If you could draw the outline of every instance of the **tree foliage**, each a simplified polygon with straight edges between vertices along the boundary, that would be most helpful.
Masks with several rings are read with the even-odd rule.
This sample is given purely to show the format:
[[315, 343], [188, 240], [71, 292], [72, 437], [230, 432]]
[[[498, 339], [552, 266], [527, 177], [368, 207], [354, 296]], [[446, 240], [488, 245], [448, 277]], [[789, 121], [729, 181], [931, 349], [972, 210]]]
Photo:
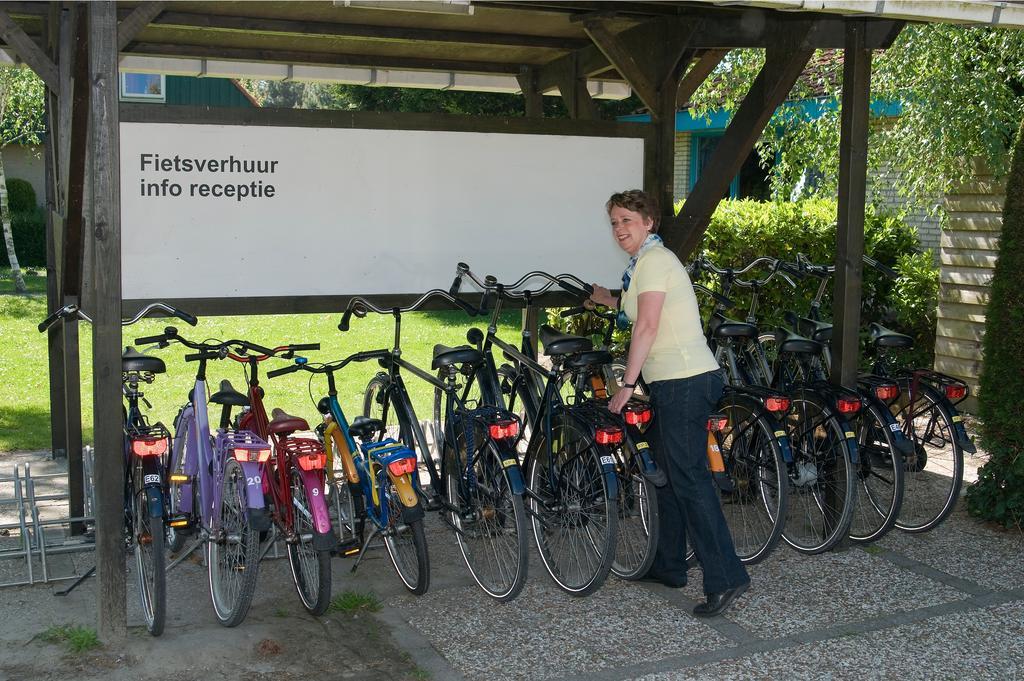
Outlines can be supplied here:
[[[1024, 31], [932, 24], [907, 26], [889, 50], [876, 52], [872, 63], [872, 101], [898, 103], [902, 113], [872, 127], [869, 140], [869, 173], [889, 169], [894, 188], [916, 208], [933, 209], [937, 198], [972, 174], [971, 158], [982, 158], [998, 177], [1007, 174], [1013, 133], [1024, 112]], [[818, 51], [790, 95], [791, 101], [813, 99], [818, 106], [780, 108], [758, 145], [762, 158], [776, 161], [771, 173], [776, 195], [835, 195], [838, 172], [839, 118], [842, 71], [840, 51]], [[698, 115], [721, 106], [730, 111], [736, 109], [764, 61], [763, 50], [734, 50], [715, 74], [692, 98]], [[817, 183], [806, 183], [805, 170], [813, 169]]]
[[1024, 527], [1024, 431], [1021, 427], [1021, 405], [1024, 401], [1024, 312], [1024, 120], [1017, 137], [1007, 186], [999, 253], [991, 286], [991, 295], [986, 314], [986, 330], [982, 345], [984, 360], [980, 383], [981, 444], [989, 452], [989, 462], [979, 470], [978, 482], [968, 489], [969, 510], [974, 514], [1010, 527]]
[[0, 68], [0, 148], [12, 143], [31, 144], [39, 144], [45, 129], [44, 97], [45, 87], [41, 80], [29, 68]]

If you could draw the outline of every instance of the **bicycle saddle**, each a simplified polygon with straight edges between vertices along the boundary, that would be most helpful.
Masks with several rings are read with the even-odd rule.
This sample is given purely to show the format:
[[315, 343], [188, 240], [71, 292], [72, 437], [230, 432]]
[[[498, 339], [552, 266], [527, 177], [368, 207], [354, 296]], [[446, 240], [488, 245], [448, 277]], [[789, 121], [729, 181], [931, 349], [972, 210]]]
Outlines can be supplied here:
[[236, 406], [249, 406], [249, 400], [247, 396], [237, 391], [233, 388], [228, 380], [222, 380], [220, 384], [220, 389], [210, 397], [209, 401], [216, 404]]
[[467, 345], [463, 345], [455, 347], [450, 347], [440, 344], [435, 344], [433, 352], [433, 360], [431, 366], [434, 370], [453, 365], [470, 364], [477, 364], [481, 362], [483, 357], [480, 351]]
[[165, 364], [161, 358], [144, 354], [139, 352], [131, 347], [126, 347], [122, 355], [122, 372], [136, 372], [163, 373], [166, 371]]
[[365, 440], [375, 436], [384, 429], [384, 424], [382, 420], [363, 416], [357, 416], [349, 427], [349, 432], [352, 436]]
[[544, 354], [548, 356], [564, 355], [579, 352], [585, 352], [593, 350], [593, 344], [590, 339], [572, 335], [564, 334], [548, 325], [542, 325], [539, 329], [539, 337], [544, 350]]
[[613, 357], [610, 352], [600, 350], [594, 351], [582, 352], [567, 359], [564, 363], [565, 368], [571, 370], [583, 369], [588, 367], [605, 365], [613, 362]]
[[913, 346], [914, 342], [912, 337], [897, 332], [889, 329], [877, 323], [871, 323], [869, 326], [869, 337], [876, 347], [897, 348], [909, 348]]
[[756, 338], [759, 332], [756, 326], [750, 324], [729, 319], [719, 315], [715, 315], [711, 320], [709, 325], [712, 335], [717, 338]]
[[822, 352], [823, 348], [822, 344], [817, 341], [806, 338], [781, 327], [776, 332], [776, 341], [778, 344], [778, 352], [783, 353], [806, 354], [818, 354]]
[[800, 316], [793, 312], [789, 311], [785, 313], [785, 318], [792, 328], [796, 329], [801, 335], [823, 343], [829, 343], [832, 337], [833, 324], [827, 322], [823, 322]]
[[300, 417], [291, 416], [278, 408], [272, 409], [272, 419], [268, 425], [269, 432], [279, 434], [285, 434], [297, 431], [305, 431], [310, 429], [306, 420]]

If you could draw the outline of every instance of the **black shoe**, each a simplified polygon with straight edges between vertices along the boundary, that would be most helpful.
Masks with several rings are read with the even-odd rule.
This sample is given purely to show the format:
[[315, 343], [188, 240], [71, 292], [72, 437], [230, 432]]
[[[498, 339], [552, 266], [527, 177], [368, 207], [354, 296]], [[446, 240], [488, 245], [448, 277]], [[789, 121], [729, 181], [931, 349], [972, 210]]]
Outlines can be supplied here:
[[693, 611], [693, 615], [699, 617], [712, 617], [717, 616], [724, 612], [732, 602], [749, 588], [749, 583], [717, 593], [708, 594], [705, 603], [698, 604]]

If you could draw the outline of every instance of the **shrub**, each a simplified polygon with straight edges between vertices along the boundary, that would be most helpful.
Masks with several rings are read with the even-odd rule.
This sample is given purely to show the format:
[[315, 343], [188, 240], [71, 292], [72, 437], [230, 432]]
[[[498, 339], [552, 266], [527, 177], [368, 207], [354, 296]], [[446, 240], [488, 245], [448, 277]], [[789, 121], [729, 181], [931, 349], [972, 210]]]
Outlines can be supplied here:
[[[19, 263], [22, 267], [46, 265], [46, 231], [45, 210], [38, 207], [25, 211], [13, 212], [11, 217], [14, 242]], [[6, 254], [3, 259], [6, 260]]]
[[1007, 184], [1000, 244], [986, 315], [986, 327], [982, 345], [984, 359], [980, 381], [979, 407], [981, 444], [991, 458], [978, 472], [978, 481], [967, 490], [968, 509], [974, 515], [1011, 527], [1021, 528], [1024, 522], [1024, 432], [1021, 428], [1020, 406], [1024, 398], [1024, 337], [1020, 334], [1024, 320], [1024, 121], [1016, 138], [1010, 173]]
[[28, 211], [34, 210], [38, 207], [35, 190], [28, 181], [16, 178], [9, 178], [6, 183], [8, 194], [9, 209], [12, 213]]

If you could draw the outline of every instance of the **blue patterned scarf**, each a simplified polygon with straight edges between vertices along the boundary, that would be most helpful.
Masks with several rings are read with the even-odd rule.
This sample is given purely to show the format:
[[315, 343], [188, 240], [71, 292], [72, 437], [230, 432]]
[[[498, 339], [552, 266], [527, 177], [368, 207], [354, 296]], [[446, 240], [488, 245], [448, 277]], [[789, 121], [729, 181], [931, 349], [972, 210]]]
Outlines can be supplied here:
[[[644, 242], [638, 250], [636, 254], [631, 257], [622, 276], [622, 293], [625, 293], [629, 288], [635, 269], [638, 260], [646, 251], [655, 246], [663, 243], [662, 237], [652, 233], [648, 235]], [[630, 321], [622, 309], [622, 297], [620, 294], [619, 303], [620, 309], [617, 316], [616, 324], [619, 329], [625, 329], [629, 327]]]

